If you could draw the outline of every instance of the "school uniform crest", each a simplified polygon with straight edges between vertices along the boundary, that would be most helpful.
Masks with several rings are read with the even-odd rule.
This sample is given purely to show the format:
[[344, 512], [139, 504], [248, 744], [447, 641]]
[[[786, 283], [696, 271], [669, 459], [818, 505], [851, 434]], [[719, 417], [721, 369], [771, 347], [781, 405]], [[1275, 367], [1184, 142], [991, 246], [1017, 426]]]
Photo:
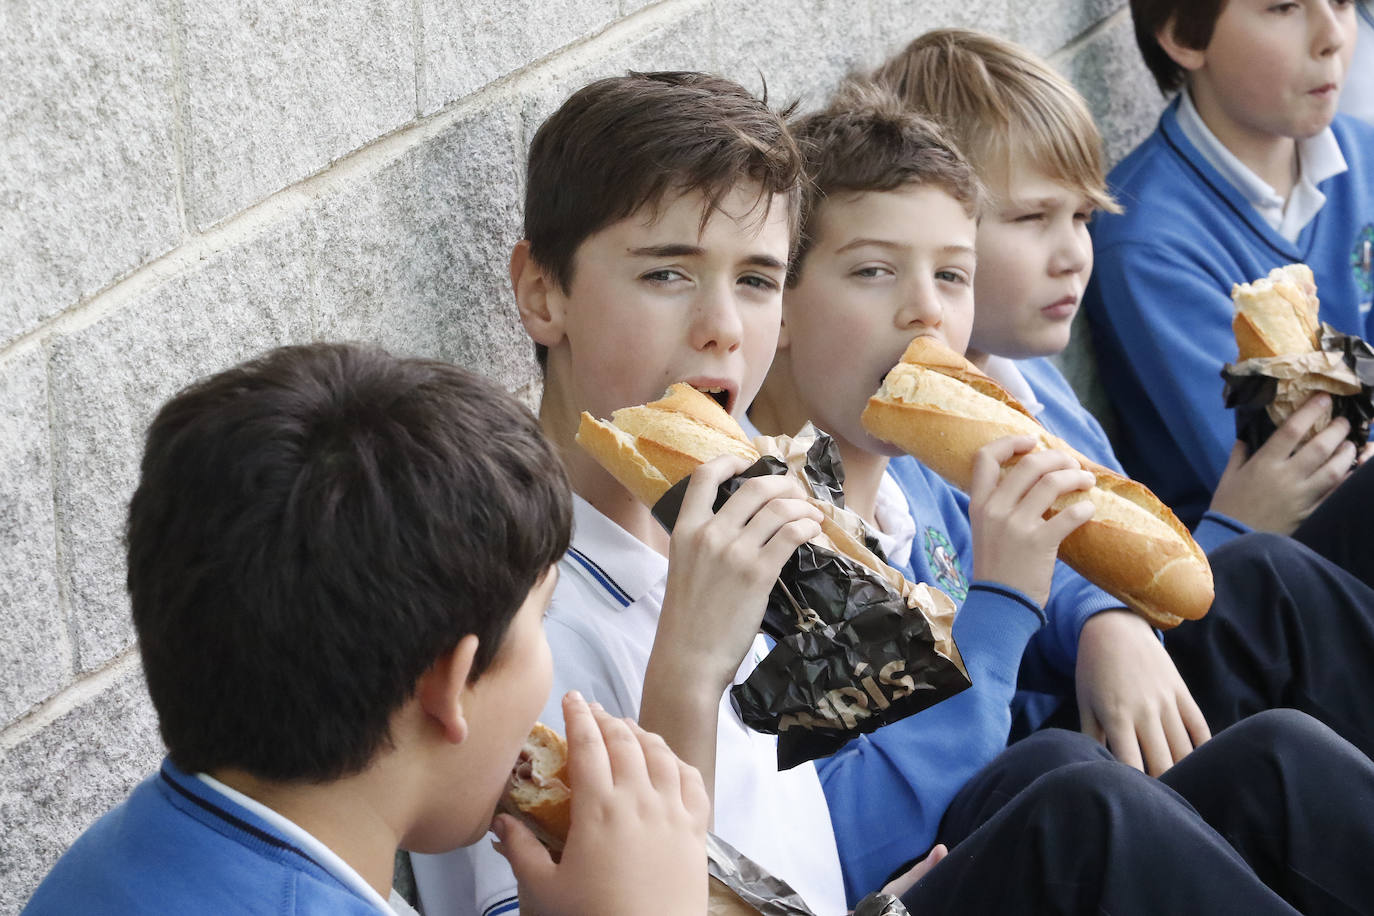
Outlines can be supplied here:
[[1367, 224], [1357, 235], [1355, 245], [1351, 252], [1350, 263], [1355, 284], [1361, 298], [1359, 306], [1361, 313], [1368, 313], [1374, 300], [1374, 247], [1374, 224]]
[[962, 603], [968, 596], [968, 581], [961, 567], [958, 555], [945, 533], [933, 527], [928, 526], [925, 531], [923, 547], [925, 552], [928, 567], [933, 573], [936, 585], [957, 602]]

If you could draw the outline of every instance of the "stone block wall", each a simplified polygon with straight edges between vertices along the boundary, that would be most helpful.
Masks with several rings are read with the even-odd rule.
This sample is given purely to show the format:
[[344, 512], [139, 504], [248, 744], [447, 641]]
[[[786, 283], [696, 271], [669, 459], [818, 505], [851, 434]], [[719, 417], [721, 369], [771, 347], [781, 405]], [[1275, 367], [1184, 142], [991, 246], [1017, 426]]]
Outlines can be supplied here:
[[[594, 78], [631, 69], [712, 69], [781, 100], [817, 103], [848, 69], [870, 66], [926, 28], [957, 25], [996, 30], [1045, 54], [1086, 93], [1103, 126], [1113, 161], [1147, 133], [1162, 103], [1137, 59], [1124, 0], [510, 0], [362, 0], [356, 3], [154, 0], [9, 0], [0, 6], [0, 389], [0, 913], [16, 912], [48, 867], [76, 836], [157, 763], [162, 751], [139, 669], [123, 586], [121, 529], [145, 426], [158, 404], [189, 381], [280, 344], [326, 338], [374, 340], [400, 353], [444, 358], [490, 374], [532, 403], [538, 394], [537, 371], [506, 286], [506, 255], [519, 233], [523, 150], [537, 124], [572, 90]], [[1073, 373], [1088, 381], [1091, 365], [1080, 356]]]

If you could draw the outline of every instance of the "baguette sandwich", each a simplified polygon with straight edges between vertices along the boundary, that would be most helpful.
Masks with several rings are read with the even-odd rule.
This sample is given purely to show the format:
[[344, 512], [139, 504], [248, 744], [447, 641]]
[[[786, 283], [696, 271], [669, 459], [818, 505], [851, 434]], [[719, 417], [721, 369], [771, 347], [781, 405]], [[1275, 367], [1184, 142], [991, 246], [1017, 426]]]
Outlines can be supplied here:
[[1095, 515], [1062, 542], [1059, 555], [1070, 566], [1160, 628], [1171, 628], [1186, 619], [1201, 618], [1213, 600], [1213, 580], [1208, 560], [1185, 526], [1146, 487], [1092, 461], [1046, 430], [1008, 392], [967, 360], [930, 338], [915, 339], [868, 403], [861, 420], [868, 432], [907, 451], [957, 487], [966, 491], [971, 487], [974, 454], [982, 447], [1005, 436], [1028, 436], [1037, 440], [1039, 449], [1056, 449], [1071, 454], [1098, 479], [1089, 491], [1066, 494], [1051, 508], [1051, 515], [1081, 499], [1092, 500]]
[[1270, 271], [1269, 275], [1254, 282], [1234, 285], [1231, 294], [1236, 310], [1232, 325], [1237, 342], [1240, 360], [1302, 354], [1320, 349], [1317, 289], [1311, 268], [1304, 264], [1292, 264]]
[[567, 772], [567, 747], [562, 737], [541, 723], [535, 723], [514, 766], [505, 792], [498, 803], [498, 810], [510, 814], [523, 822], [555, 856], [561, 852], [566, 842], [570, 824], [571, 794]]

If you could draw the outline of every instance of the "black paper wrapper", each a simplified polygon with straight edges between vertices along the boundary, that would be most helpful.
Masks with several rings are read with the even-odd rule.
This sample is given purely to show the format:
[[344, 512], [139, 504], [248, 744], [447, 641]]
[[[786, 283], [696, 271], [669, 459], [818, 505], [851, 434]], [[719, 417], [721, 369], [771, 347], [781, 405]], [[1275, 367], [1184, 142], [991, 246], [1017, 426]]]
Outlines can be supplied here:
[[[1224, 366], [1220, 374], [1225, 382], [1224, 395], [1226, 406], [1235, 410], [1236, 434], [1252, 455], [1278, 429], [1267, 408], [1275, 399], [1282, 378], [1264, 371], [1263, 365], [1270, 360], [1257, 359]], [[1339, 354], [1345, 364], [1359, 380], [1361, 390], [1353, 394], [1332, 394], [1332, 418], [1345, 417], [1350, 423], [1349, 441], [1361, 449], [1369, 437], [1371, 422], [1374, 417], [1374, 349], [1360, 337], [1341, 333], [1324, 322], [1321, 326], [1321, 351]]]
[[[786, 882], [773, 876], [717, 836], [707, 833], [708, 874], [731, 890], [750, 908], [763, 916], [817, 916]], [[898, 898], [874, 892], [862, 899], [853, 911], [853, 916], [907, 916], [908, 911]]]
[[[771, 592], [761, 628], [777, 642], [746, 680], [731, 688], [731, 702], [745, 724], [757, 731], [778, 734], [778, 769], [833, 754], [854, 737], [916, 713], [967, 688], [970, 682], [961, 662], [937, 650], [937, 638], [923, 612], [911, 606], [890, 582], [846, 556], [809, 542], [796, 549]], [[821, 433], [808, 451], [805, 473], [816, 497], [842, 508], [842, 471], [831, 439]], [[720, 486], [714, 506], [716, 510], [750, 477], [789, 473], [783, 461], [767, 456]], [[671, 488], [653, 508], [654, 517], [672, 531], [688, 479]]]

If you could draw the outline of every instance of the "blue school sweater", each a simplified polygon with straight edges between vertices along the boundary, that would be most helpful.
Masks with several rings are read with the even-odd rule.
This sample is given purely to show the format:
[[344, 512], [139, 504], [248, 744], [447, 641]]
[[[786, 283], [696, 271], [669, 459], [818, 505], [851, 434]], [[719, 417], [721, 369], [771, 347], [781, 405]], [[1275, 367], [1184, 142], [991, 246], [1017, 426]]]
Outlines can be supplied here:
[[290, 916], [376, 916], [380, 911], [261, 819], [165, 760], [159, 772], [138, 785], [127, 800], [104, 815], [61, 857], [23, 910], [24, 916], [69, 916], [76, 913], [131, 914], [276, 914]]
[[[1038, 418], [1046, 428], [1089, 458], [1118, 473], [1124, 473], [1108, 437], [1094, 416], [1083, 406], [1066, 378], [1048, 358], [1014, 360], [1015, 365], [1044, 408]], [[1248, 526], [1228, 516], [1208, 510], [1193, 531], [1194, 537], [1207, 553], [1248, 530]]]
[[1230, 291], [1233, 285], [1263, 277], [1273, 268], [1301, 260], [1314, 270], [1321, 300], [1321, 318], [1343, 332], [1373, 338], [1369, 304], [1374, 295], [1370, 258], [1374, 240], [1374, 126], [1339, 115], [1331, 126], [1349, 169], [1318, 186], [1328, 200], [1294, 243], [1285, 240], [1202, 156], [1178, 127], [1176, 99], [1163, 113], [1156, 131], [1109, 173], [1109, 185], [1126, 212], [1096, 216], [1092, 226], [1096, 265], [1084, 298], [1104, 383], [1120, 420], [1120, 456], [1131, 476], [1147, 485], [1191, 527], [1205, 512], [1235, 439], [1234, 417], [1223, 404], [1221, 365], [1236, 358]]
[[966, 690], [922, 712], [855, 739], [831, 757], [815, 763], [830, 808], [849, 904], [881, 886], [898, 866], [923, 853], [933, 844], [940, 821], [953, 797], [973, 775], [1005, 748], [1011, 721], [1010, 703], [1016, 688], [1016, 670], [1027, 641], [1043, 625], [1043, 611], [1022, 593], [996, 583], [968, 581], [973, 558], [967, 524], [944, 525], [945, 519], [963, 520], [963, 495], [909, 457], [894, 459], [888, 467], [916, 509], [917, 531], [910, 567], [898, 567], [913, 581], [939, 586], [961, 605], [952, 630], [973, 684]]

